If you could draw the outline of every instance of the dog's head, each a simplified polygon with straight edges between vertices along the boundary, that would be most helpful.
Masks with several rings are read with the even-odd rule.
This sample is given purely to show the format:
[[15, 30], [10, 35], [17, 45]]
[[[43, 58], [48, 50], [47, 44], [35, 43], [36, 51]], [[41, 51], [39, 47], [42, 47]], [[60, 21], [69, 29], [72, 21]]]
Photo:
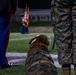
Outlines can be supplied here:
[[49, 46], [51, 40], [49, 36], [41, 34], [39, 35], [38, 35], [30, 40], [29, 44], [34, 44], [32, 43], [40, 42], [48, 46]]
[[[36, 48], [39, 48], [44, 50], [48, 50], [48, 47], [50, 43], [50, 37], [46, 35], [41, 34], [39, 35], [38, 35], [30, 40], [29, 45], [30, 43], [29, 51], [27, 52], [32, 52], [30, 51], [36, 50]], [[35, 49], [34, 49], [34, 48], [35, 48]]]

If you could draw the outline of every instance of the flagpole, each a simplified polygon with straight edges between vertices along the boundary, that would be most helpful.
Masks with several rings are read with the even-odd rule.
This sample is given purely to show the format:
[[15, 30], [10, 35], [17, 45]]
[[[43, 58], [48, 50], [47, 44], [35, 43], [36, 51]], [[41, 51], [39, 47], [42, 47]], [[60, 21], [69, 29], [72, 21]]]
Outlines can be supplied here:
[[[25, 6], [24, 16], [22, 20], [24, 22], [23, 25], [25, 25], [27, 28], [29, 24], [29, 7], [27, 7], [27, 4]], [[25, 24], [24, 23], [25, 23]]]

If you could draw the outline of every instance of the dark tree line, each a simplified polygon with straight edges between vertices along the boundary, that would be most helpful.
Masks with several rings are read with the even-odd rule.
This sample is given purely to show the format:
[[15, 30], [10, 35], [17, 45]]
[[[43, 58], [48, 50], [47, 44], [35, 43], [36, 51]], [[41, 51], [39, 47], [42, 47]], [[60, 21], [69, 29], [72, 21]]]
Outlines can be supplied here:
[[27, 3], [30, 9], [50, 9], [51, 7], [50, 8], [51, 0], [18, 0], [18, 7], [21, 8], [25, 8], [26, 3]]

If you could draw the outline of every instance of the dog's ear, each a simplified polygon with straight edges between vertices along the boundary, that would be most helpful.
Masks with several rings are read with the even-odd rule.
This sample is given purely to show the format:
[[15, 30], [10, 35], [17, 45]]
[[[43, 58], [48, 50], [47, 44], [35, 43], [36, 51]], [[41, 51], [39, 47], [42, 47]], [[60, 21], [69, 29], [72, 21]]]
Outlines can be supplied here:
[[40, 41], [48, 46], [49, 46], [50, 43], [46, 35], [40, 35], [39, 37]]
[[29, 44], [32, 44], [35, 40], [36, 42], [36, 38], [37, 37], [33, 38], [29, 41]]

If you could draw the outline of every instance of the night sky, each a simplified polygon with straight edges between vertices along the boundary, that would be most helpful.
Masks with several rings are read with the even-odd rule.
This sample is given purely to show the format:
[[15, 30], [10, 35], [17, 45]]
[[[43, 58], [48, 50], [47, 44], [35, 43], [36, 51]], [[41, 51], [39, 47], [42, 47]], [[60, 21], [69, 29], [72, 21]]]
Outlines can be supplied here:
[[23, 8], [24, 10], [26, 3], [27, 3], [30, 9], [50, 9], [51, 7], [50, 6], [51, 0], [19, 0], [18, 5], [19, 8]]

